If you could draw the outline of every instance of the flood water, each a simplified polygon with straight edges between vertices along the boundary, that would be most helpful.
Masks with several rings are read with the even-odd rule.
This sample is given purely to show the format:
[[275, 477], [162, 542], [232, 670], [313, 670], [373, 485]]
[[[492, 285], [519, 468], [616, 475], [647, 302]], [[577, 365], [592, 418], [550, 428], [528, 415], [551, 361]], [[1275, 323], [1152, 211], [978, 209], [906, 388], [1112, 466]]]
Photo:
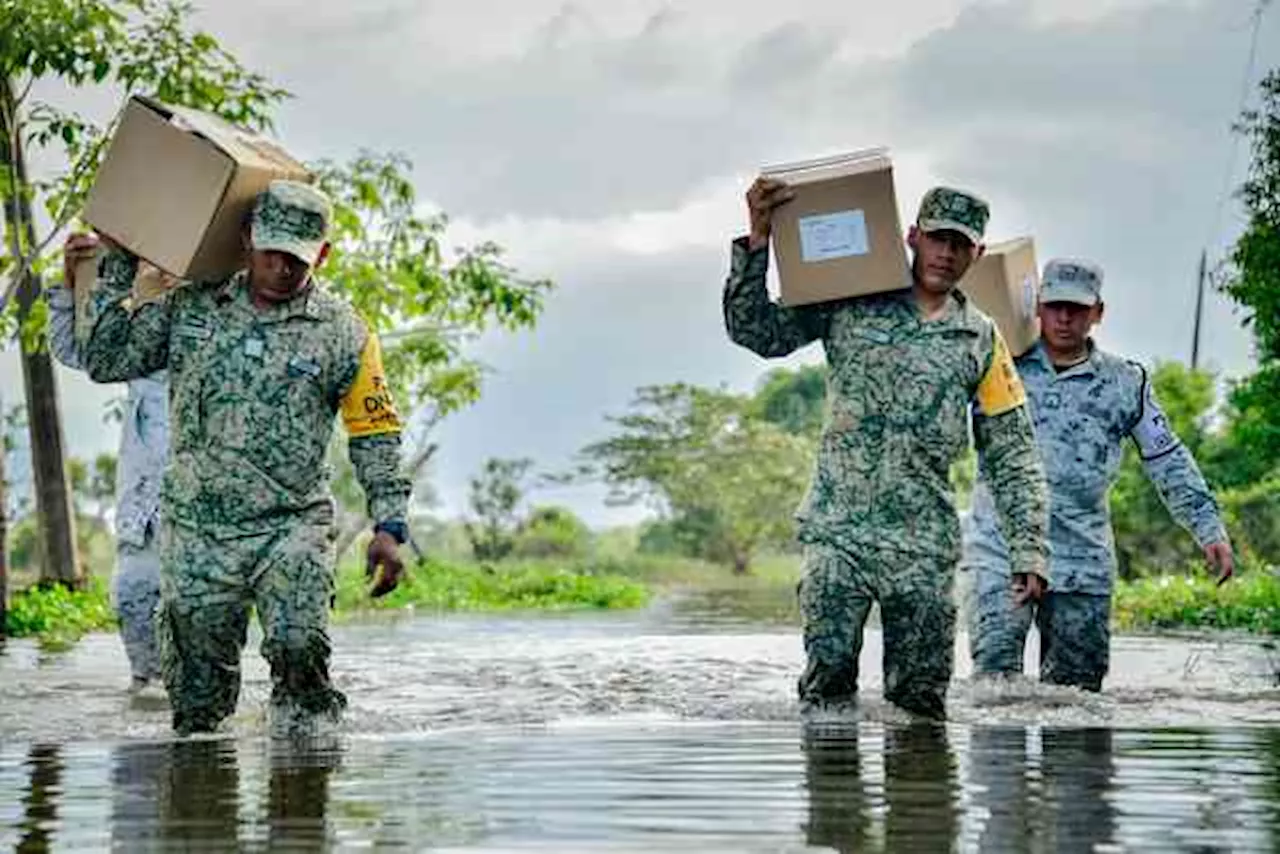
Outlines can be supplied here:
[[1038, 686], [1031, 679], [997, 686], [972, 683], [962, 637], [946, 726], [912, 724], [880, 699], [879, 636], [872, 630], [864, 651], [861, 707], [856, 719], [801, 725], [793, 696], [803, 652], [785, 604], [708, 597], [660, 604], [641, 613], [514, 617], [436, 616], [342, 625], [335, 632], [335, 678], [352, 702], [342, 734], [327, 743], [287, 744], [266, 738], [266, 670], [253, 645], [245, 656], [246, 689], [227, 737], [172, 741], [165, 710], [130, 707], [122, 692], [128, 670], [115, 636], [90, 636], [66, 654], [46, 654], [28, 642], [10, 642], [0, 653], [0, 851], [478, 850], [613, 851], [1280, 851], [1280, 691], [1274, 686], [1278, 656], [1265, 643], [1211, 638], [1116, 638], [1110, 683], [1100, 696]]

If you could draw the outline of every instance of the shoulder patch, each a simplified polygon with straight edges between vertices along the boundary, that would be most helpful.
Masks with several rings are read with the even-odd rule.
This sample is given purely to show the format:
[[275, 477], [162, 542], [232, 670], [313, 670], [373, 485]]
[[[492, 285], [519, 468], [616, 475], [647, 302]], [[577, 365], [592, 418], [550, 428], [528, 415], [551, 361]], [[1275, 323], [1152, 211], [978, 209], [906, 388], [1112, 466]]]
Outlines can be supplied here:
[[1172, 428], [1155, 398], [1149, 376], [1141, 365], [1131, 362], [1142, 374], [1140, 409], [1138, 419], [1130, 434], [1138, 448], [1140, 455], [1145, 461], [1164, 455], [1175, 449], [1180, 443], [1180, 439]]
[[362, 350], [355, 378], [340, 402], [340, 410], [347, 433], [352, 437], [368, 436], [400, 432], [401, 422], [385, 378], [378, 336], [370, 332]]
[[997, 331], [993, 336], [991, 361], [977, 388], [976, 399], [979, 411], [982, 415], [990, 417], [1005, 413], [1025, 404], [1026, 400], [1025, 389], [1015, 367], [1010, 353], [1001, 335]]

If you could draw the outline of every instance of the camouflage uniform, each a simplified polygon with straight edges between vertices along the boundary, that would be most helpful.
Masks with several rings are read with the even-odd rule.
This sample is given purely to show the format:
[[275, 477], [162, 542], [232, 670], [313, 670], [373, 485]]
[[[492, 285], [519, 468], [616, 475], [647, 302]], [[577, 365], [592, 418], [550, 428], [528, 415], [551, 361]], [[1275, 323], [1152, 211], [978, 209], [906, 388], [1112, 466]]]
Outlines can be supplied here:
[[[400, 471], [400, 423], [384, 382], [378, 339], [348, 305], [312, 281], [291, 301], [267, 308], [255, 306], [244, 270], [221, 282], [189, 285], [132, 312], [122, 304], [138, 260], [126, 251], [112, 251], [101, 264], [99, 289], [89, 303], [91, 332], [83, 352], [88, 371], [95, 381], [121, 381], [168, 367], [171, 387], [171, 439], [163, 483], [162, 582], [159, 628], [163, 670], [178, 732], [208, 731], [234, 712], [238, 697], [240, 652], [246, 640], [249, 605], [256, 609], [264, 634], [262, 653], [272, 667], [272, 726], [309, 725], [342, 712], [346, 698], [329, 683], [328, 613], [334, 588], [334, 512], [325, 457], [339, 411], [349, 434], [349, 454], [377, 527], [403, 542], [409, 484]], [[281, 251], [312, 262], [323, 243], [330, 215], [327, 199], [306, 185], [277, 181], [259, 199], [251, 227], [254, 248]]]
[[[167, 447], [168, 386], [165, 370], [129, 381], [119, 444], [115, 520], [117, 559], [110, 594], [136, 689], [160, 676], [159, 657], [155, 639], [154, 615], [160, 594], [158, 537], [161, 476]], [[83, 365], [75, 339], [74, 296], [66, 287], [52, 286], [45, 295], [50, 311], [50, 350], [65, 366], [82, 371]]]
[[[768, 249], [750, 251], [745, 237], [732, 245], [732, 262], [723, 297], [725, 325], [731, 340], [766, 358], [782, 357], [813, 341], [822, 340], [829, 369], [827, 414], [813, 478], [797, 515], [799, 540], [804, 545], [804, 573], [798, 590], [808, 664], [797, 686], [803, 706], [855, 699], [863, 628], [874, 602], [879, 602], [883, 627], [885, 696], [900, 707], [927, 715], [942, 715], [952, 668], [955, 610], [951, 588], [961, 537], [948, 471], [968, 448], [971, 426], [1013, 542], [1020, 571], [1043, 573], [1046, 508], [1043, 480], [1022, 390], [1008, 352], [993, 322], [953, 289], [942, 317], [923, 321], [911, 289], [807, 306], [785, 307], [771, 302], [766, 289]], [[988, 215], [984, 202], [943, 187], [924, 196], [918, 223], [923, 230], [957, 229], [979, 242]]]
[[[1007, 595], [1011, 567], [1008, 547], [996, 524], [990, 492], [982, 480], [976, 486], [965, 544], [964, 570], [972, 573], [969, 641], [977, 673], [1021, 674], [1026, 635], [1034, 618], [1041, 636], [1040, 678], [1048, 682], [1099, 690], [1109, 667], [1109, 615], [1115, 559], [1107, 496], [1119, 473], [1125, 437], [1134, 440], [1145, 469], [1174, 518], [1194, 535], [1201, 546], [1226, 540], [1216, 504], [1189, 451], [1171, 430], [1155, 398], [1147, 372], [1138, 364], [1099, 350], [1089, 341], [1089, 358], [1077, 365], [1058, 371], [1041, 343], [1015, 361], [1026, 388], [1050, 493], [1050, 591], [1039, 605], [1014, 606]], [[1055, 260], [1045, 265], [1041, 301], [1068, 301], [1091, 305], [1099, 300], [1102, 272], [1087, 262]]]

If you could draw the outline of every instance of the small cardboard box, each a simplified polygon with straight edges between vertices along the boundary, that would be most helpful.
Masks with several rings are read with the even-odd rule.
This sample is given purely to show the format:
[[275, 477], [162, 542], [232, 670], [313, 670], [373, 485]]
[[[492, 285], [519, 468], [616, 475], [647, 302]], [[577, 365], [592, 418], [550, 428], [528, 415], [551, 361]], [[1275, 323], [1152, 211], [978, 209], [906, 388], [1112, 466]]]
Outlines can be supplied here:
[[976, 306], [995, 321], [1012, 354], [1018, 356], [1030, 349], [1038, 339], [1040, 333], [1038, 313], [1039, 277], [1033, 238], [1022, 237], [988, 246], [984, 255], [968, 271], [957, 286]]
[[782, 180], [796, 190], [794, 199], [774, 210], [771, 240], [780, 282], [781, 303], [794, 306], [900, 289], [911, 285], [892, 172], [892, 164], [886, 149], [876, 148], [814, 160], [762, 168], [761, 175]]
[[242, 224], [257, 194], [278, 178], [310, 181], [310, 172], [272, 140], [201, 111], [167, 105], [149, 98], [134, 96], [125, 103], [115, 132], [88, 198], [83, 220], [160, 269], [185, 280], [221, 279], [243, 266]]

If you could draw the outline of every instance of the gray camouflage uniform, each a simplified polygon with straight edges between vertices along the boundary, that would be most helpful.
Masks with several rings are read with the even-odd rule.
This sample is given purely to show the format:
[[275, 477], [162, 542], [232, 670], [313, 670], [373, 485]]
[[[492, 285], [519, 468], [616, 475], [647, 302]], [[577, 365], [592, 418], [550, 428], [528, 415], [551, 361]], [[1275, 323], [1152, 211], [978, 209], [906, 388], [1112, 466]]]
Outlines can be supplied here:
[[[263, 309], [253, 303], [246, 271], [221, 282], [188, 285], [133, 311], [123, 305], [138, 259], [119, 249], [107, 254], [100, 267], [100, 286], [89, 302], [89, 336], [82, 355], [93, 380], [123, 381], [168, 367], [171, 386], [171, 441], [162, 490], [160, 648], [177, 732], [210, 731], [236, 710], [240, 684], [239, 664], [252, 605], [264, 630], [262, 653], [272, 667], [272, 729], [306, 730], [327, 717], [336, 721], [347, 700], [329, 681], [328, 613], [334, 588], [334, 512], [325, 457], [339, 412], [349, 435], [349, 454], [377, 527], [404, 541], [409, 482], [400, 472], [400, 423], [384, 381], [378, 338], [348, 305], [313, 280], [291, 301]], [[251, 227], [254, 248], [281, 251], [311, 262], [322, 247], [331, 214], [328, 200], [308, 185], [279, 181], [259, 198]]]
[[[797, 686], [802, 706], [846, 702], [855, 699], [863, 628], [874, 602], [879, 602], [883, 624], [885, 696], [906, 710], [932, 716], [942, 716], [953, 663], [955, 609], [951, 589], [962, 536], [948, 472], [967, 449], [971, 428], [1012, 543], [1019, 572], [1045, 572], [1044, 538], [1047, 512], [1044, 483], [1022, 390], [1006, 347], [993, 322], [953, 289], [943, 317], [924, 321], [910, 289], [817, 305], [785, 307], [770, 301], [766, 286], [768, 249], [750, 251], [745, 237], [733, 242], [731, 267], [722, 299], [726, 329], [732, 341], [766, 358], [782, 357], [813, 341], [822, 340], [829, 366], [828, 411], [812, 481], [798, 514], [798, 537], [804, 548], [804, 570], [799, 592], [808, 664]], [[985, 203], [961, 192], [940, 187], [923, 198], [919, 220], [922, 230], [956, 229], [979, 243], [988, 216]]]
[[[1134, 441], [1147, 473], [1173, 517], [1203, 545], [1227, 540], [1216, 504], [1191, 455], [1171, 429], [1153, 394], [1149, 377], [1143, 366], [1097, 349], [1090, 340], [1086, 361], [1057, 371], [1042, 343], [1015, 360], [1027, 392], [1050, 492], [1050, 590], [1039, 605], [1014, 606], [1009, 597], [1010, 557], [987, 485], [981, 478], [976, 486], [965, 541], [964, 570], [972, 573], [969, 638], [976, 671], [981, 674], [1021, 674], [1025, 639], [1033, 618], [1041, 637], [1040, 677], [1047, 682], [1098, 691], [1109, 668], [1109, 623], [1112, 586], [1116, 563], [1108, 502], [1109, 491], [1118, 476], [1125, 438]], [[1099, 300], [1102, 271], [1084, 261], [1054, 260], [1045, 265], [1041, 302], [1068, 301], [1090, 304]]]
[[[128, 381], [118, 454], [115, 532], [117, 559], [111, 587], [112, 604], [116, 612], [135, 688], [160, 677], [159, 657], [155, 638], [154, 615], [160, 596], [158, 537], [161, 475], [167, 447], [168, 422], [167, 375], [164, 370]], [[74, 301], [72, 291], [61, 285], [49, 287], [45, 295], [50, 312], [50, 350], [57, 359], [71, 369], [84, 370], [75, 338]]]

